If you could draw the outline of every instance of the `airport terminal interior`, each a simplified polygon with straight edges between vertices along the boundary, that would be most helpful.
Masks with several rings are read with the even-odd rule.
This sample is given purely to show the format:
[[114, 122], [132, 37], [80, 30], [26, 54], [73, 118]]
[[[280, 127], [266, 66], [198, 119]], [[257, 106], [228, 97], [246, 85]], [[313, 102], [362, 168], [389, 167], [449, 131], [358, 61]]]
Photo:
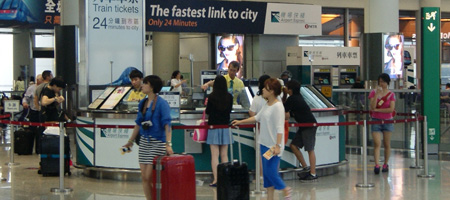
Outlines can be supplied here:
[[[273, 145], [285, 149], [278, 165], [280, 175], [287, 186], [292, 188], [292, 198], [285, 198], [282, 191], [275, 190], [274, 200], [328, 200], [341, 199], [383, 200], [394, 199], [427, 200], [450, 199], [450, 132], [450, 0], [286, 0], [274, 2], [266, 0], [255, 1], [111, 0], [0, 0], [0, 178], [0, 200], [51, 200], [56, 199], [93, 200], [145, 199], [137, 145], [128, 150], [124, 145], [134, 144], [132, 137], [136, 119], [143, 110], [138, 103], [153, 93], [143, 89], [149, 75], [158, 75], [163, 83], [157, 97], [168, 103], [166, 112], [155, 116], [171, 116], [171, 141], [161, 141], [166, 147], [195, 161], [189, 166], [196, 179], [188, 183], [184, 167], [175, 168], [179, 174], [170, 174], [181, 180], [176, 184], [195, 185], [195, 200], [220, 200], [224, 198], [213, 181], [211, 157], [214, 152], [207, 143], [200, 126], [206, 119], [207, 98], [212, 92], [212, 80], [221, 75], [226, 76], [227, 90], [233, 99], [230, 121], [248, 118], [253, 112], [252, 105], [263, 90], [258, 86], [260, 77], [267, 74], [282, 86], [293, 80], [300, 82], [299, 91], [317, 123], [297, 123], [297, 117], [286, 118], [282, 143]], [[227, 149], [229, 157], [247, 163], [248, 180], [231, 182], [226, 195], [243, 194], [253, 200], [270, 200], [259, 173], [261, 158], [256, 124], [229, 128], [229, 134], [235, 142]], [[29, 88], [36, 91], [36, 77], [45, 74], [64, 79], [64, 89], [55, 92], [54, 102], [60, 103], [58, 119], [67, 127], [52, 133], [42, 119], [33, 118], [26, 114]], [[296, 152], [289, 145], [302, 125], [306, 127], [317, 127], [314, 137], [317, 179], [305, 180]], [[389, 127], [392, 123], [393, 131], [390, 137], [391, 153], [388, 163], [390, 170], [376, 173], [373, 127]], [[60, 135], [62, 130], [66, 131], [68, 140], [64, 163], [68, 167], [64, 176], [58, 176], [57, 167], [59, 141], [46, 139], [45, 148], [53, 153], [42, 153], [44, 146], [37, 151], [24, 143], [35, 139], [26, 133]], [[383, 119], [378, 120], [374, 111], [393, 99], [383, 112]], [[143, 119], [137, 125], [144, 136], [151, 125]], [[385, 150], [382, 144], [381, 149], [378, 172], [385, 161]], [[191, 194], [181, 188], [168, 187], [171, 193]], [[42, 114], [38, 106], [29, 107], [34, 116]], [[380, 100], [371, 105], [370, 95], [378, 95]], [[309, 154], [302, 149], [307, 165], [311, 164]], [[52, 98], [41, 98], [38, 102], [48, 101]], [[388, 93], [382, 98], [378, 90]]]

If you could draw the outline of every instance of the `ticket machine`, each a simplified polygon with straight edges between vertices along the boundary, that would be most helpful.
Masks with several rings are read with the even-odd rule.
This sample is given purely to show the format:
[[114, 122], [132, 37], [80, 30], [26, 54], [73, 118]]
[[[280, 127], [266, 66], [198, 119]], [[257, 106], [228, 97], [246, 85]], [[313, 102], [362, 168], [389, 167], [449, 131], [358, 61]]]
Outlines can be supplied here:
[[351, 88], [357, 80], [358, 76], [358, 66], [339, 66], [339, 88]]
[[293, 74], [292, 78], [300, 81], [302, 85], [314, 85], [320, 88], [322, 86], [326, 85], [334, 88], [343, 86], [350, 87], [356, 81], [358, 69], [360, 65], [360, 47], [309, 47], [293, 46], [286, 49], [287, 53], [286, 57], [287, 69]]

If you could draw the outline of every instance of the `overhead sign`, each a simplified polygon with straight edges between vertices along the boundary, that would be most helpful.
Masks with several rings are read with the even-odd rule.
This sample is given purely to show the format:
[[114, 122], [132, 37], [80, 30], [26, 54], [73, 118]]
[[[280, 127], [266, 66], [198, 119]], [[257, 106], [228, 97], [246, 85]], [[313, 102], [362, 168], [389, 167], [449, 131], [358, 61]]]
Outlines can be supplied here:
[[29, 28], [54, 29], [54, 25], [60, 25], [61, 0], [5, 0], [0, 2], [0, 27]]
[[143, 0], [87, 0], [87, 45], [88, 51], [89, 85], [101, 85], [110, 83], [119, 78], [123, 71], [129, 67], [134, 67], [142, 71], [143, 65], [143, 47], [144, 43], [143, 16]]
[[287, 65], [339, 65], [346, 66], [344, 65], [359, 66], [360, 64], [360, 47], [303, 47], [293, 46], [295, 47], [287, 47], [286, 58]]
[[13, 113], [21, 111], [20, 110], [20, 101], [18, 100], [5, 100], [4, 111], [7, 112]]
[[287, 4], [256, 2], [205, 1], [186, 1], [178, 0], [172, 1], [156, 0], [146, 1], [146, 31], [173, 32], [195, 32], [218, 33], [255, 34], [266, 34], [321, 35], [321, 6], [313, 5]]
[[[422, 38], [421, 42], [422, 46], [422, 74], [422, 82], [423, 96], [428, 97], [423, 99], [423, 115], [428, 117], [428, 119], [434, 119], [439, 118], [440, 113], [439, 112], [440, 81], [439, 77], [440, 71], [440, 30], [440, 7], [425, 7], [421, 9], [422, 25]], [[439, 120], [428, 120], [428, 127], [429, 129], [427, 137], [430, 144], [440, 144], [440, 124]]]

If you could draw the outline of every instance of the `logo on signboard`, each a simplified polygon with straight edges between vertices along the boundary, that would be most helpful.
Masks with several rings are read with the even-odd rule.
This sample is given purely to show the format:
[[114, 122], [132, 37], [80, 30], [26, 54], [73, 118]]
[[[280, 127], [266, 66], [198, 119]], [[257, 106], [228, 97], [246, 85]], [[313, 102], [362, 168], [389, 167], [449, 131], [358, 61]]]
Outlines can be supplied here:
[[271, 12], [271, 22], [274, 22], [279, 23], [280, 21], [280, 12]]
[[305, 24], [305, 29], [313, 28], [317, 28], [318, 26], [317, 25]]

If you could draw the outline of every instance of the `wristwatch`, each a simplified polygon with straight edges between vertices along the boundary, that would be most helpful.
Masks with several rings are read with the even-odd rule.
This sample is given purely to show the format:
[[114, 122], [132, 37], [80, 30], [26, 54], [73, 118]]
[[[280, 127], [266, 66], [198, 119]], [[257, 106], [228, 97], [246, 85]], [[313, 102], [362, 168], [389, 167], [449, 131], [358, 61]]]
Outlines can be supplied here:
[[280, 144], [275, 144], [279, 147], [282, 148], [282, 145]]
[[167, 143], [166, 144], [171, 147], [172, 147], [172, 142], [171, 141], [167, 141]]

